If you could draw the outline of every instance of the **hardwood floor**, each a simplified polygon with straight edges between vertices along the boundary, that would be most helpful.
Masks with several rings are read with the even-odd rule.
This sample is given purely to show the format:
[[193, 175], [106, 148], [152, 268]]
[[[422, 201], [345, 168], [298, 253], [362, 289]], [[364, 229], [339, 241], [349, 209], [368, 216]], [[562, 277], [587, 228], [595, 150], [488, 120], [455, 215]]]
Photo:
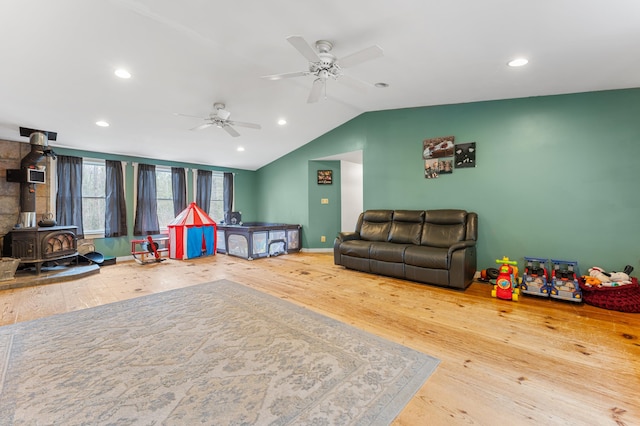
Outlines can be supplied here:
[[439, 358], [442, 363], [395, 420], [394, 425], [504, 424], [640, 425], [640, 314], [626, 314], [573, 303], [522, 296], [519, 302], [497, 300], [490, 296], [491, 285], [476, 282], [464, 292], [451, 290], [347, 270], [334, 265], [332, 254], [300, 253], [251, 261], [223, 255], [184, 261], [169, 260], [164, 263], [141, 265], [131, 261], [103, 267], [99, 274], [64, 283], [0, 291], [0, 326], [220, 279], [228, 279], [268, 293], [388, 339]]

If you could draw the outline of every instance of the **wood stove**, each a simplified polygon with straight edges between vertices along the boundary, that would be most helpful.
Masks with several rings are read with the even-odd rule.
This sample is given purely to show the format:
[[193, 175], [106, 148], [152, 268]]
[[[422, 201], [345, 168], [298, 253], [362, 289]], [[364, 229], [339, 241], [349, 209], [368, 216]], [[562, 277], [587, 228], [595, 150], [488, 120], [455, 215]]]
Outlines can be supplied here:
[[14, 258], [19, 258], [21, 264], [34, 265], [36, 269], [36, 273], [40, 274], [42, 265], [47, 262], [66, 260], [77, 260], [77, 249], [76, 226], [53, 226], [51, 227], [19, 228], [15, 228], [5, 236], [4, 247], [6, 254]]

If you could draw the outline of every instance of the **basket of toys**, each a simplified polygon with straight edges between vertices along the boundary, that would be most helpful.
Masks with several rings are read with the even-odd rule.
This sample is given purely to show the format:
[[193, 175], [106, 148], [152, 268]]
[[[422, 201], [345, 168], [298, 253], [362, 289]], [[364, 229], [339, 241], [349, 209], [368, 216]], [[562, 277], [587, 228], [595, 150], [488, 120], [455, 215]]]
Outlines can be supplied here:
[[611, 310], [634, 313], [640, 313], [640, 286], [636, 277], [631, 277], [631, 283], [617, 286], [589, 285], [584, 277], [579, 277], [579, 284], [582, 291], [584, 302], [591, 305]]

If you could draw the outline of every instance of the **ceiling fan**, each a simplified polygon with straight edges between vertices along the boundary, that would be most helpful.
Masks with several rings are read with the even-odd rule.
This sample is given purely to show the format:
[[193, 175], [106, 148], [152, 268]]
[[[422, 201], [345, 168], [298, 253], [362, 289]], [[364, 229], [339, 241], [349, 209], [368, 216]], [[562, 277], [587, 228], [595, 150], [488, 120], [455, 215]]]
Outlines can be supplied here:
[[289, 36], [286, 40], [306, 58], [309, 60], [309, 67], [308, 71], [304, 71], [287, 73], [264, 76], [262, 78], [273, 80], [310, 75], [314, 77], [314, 81], [307, 102], [312, 103], [317, 102], [324, 90], [326, 97], [326, 81], [330, 78], [336, 80], [340, 79], [346, 83], [358, 87], [371, 87], [372, 85], [344, 74], [341, 69], [350, 67], [383, 56], [383, 51], [379, 46], [375, 45], [338, 59], [331, 52], [333, 45], [330, 41], [322, 40], [316, 41], [315, 46], [315, 50], [302, 36]]
[[245, 127], [255, 129], [262, 129], [259, 124], [229, 120], [230, 112], [225, 109], [225, 104], [223, 103], [217, 102], [213, 104], [215, 110], [210, 113], [209, 117], [200, 117], [191, 115], [175, 113], [175, 115], [183, 116], [202, 119], [206, 122], [189, 130], [197, 131], [213, 126], [215, 126], [224, 130], [233, 137], [237, 137], [241, 135], [231, 126]]

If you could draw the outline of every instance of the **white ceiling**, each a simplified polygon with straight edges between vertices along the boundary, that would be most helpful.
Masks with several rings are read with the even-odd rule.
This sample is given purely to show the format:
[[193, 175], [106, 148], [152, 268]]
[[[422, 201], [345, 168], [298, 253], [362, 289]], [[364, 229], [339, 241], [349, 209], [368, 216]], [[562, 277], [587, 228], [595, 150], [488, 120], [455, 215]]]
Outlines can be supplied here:
[[[169, 0], [4, 0], [0, 6], [0, 139], [28, 142], [17, 133], [20, 126], [58, 132], [57, 146], [192, 163], [255, 170], [366, 111], [634, 87], [640, 87], [640, 1], [636, 0], [396, 0], [297, 0], [246, 1]], [[284, 39], [291, 35], [302, 35], [310, 44], [322, 38], [334, 43], [333, 53], [340, 58], [375, 44], [383, 48], [385, 56], [345, 70], [345, 74], [371, 83], [386, 82], [390, 87], [360, 92], [340, 81], [329, 81], [326, 98], [312, 105], [306, 102], [312, 82], [312, 76], [274, 81], [259, 78], [265, 75], [306, 70], [307, 60]], [[201, 120], [173, 115], [179, 113], [207, 117], [216, 101], [224, 102], [232, 120], [260, 123], [262, 130], [235, 127], [242, 135], [236, 139], [216, 127], [190, 132]], [[507, 68], [506, 62], [518, 56], [528, 57], [530, 64], [521, 68]], [[128, 69], [134, 76], [127, 81], [113, 75], [118, 66]], [[101, 128], [94, 124], [98, 120], [107, 120], [111, 127]], [[287, 126], [278, 126], [278, 118], [287, 118]]]

